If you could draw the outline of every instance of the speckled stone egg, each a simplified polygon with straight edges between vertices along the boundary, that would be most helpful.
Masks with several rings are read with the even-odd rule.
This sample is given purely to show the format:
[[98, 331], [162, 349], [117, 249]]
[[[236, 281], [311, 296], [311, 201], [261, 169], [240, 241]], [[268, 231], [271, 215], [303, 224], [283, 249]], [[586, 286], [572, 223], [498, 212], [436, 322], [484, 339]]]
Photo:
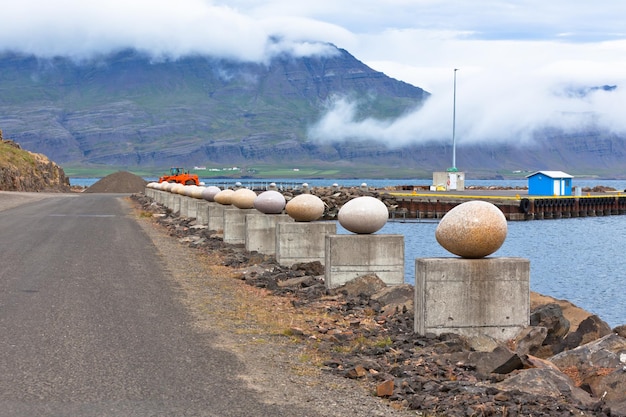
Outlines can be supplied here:
[[246, 188], [242, 188], [235, 191], [232, 197], [231, 204], [241, 209], [250, 209], [254, 207], [254, 201], [258, 195], [254, 191]]
[[220, 204], [224, 205], [228, 205], [232, 204], [232, 197], [235, 191], [234, 191], [230, 189], [226, 189], [221, 191], [214, 196], [214, 201]]
[[285, 198], [280, 192], [271, 190], [260, 193], [254, 201], [254, 208], [263, 213], [268, 214], [278, 214], [282, 213], [283, 209], [285, 208], [286, 202]]
[[214, 198], [216, 194], [220, 192], [221, 190], [219, 187], [215, 186], [209, 186], [205, 188], [204, 188], [202, 192], [202, 198], [210, 202], [214, 202]]
[[285, 208], [287, 214], [295, 220], [295, 221], [302, 222], [314, 221], [320, 218], [324, 212], [325, 206], [322, 200], [317, 196], [310, 194], [301, 194], [288, 201]]
[[368, 196], [363, 196], [352, 199], [345, 203], [338, 212], [338, 222], [347, 230], [359, 234], [369, 234], [374, 233], [382, 228], [386, 224], [389, 215], [388, 210], [384, 203], [376, 198]]
[[507, 234], [507, 222], [505, 217], [498, 207], [485, 201], [470, 201], [461, 204], [450, 210], [441, 220], [435, 232], [436, 239], [442, 247], [454, 254], [464, 258], [483, 258], [497, 251], [504, 242]]

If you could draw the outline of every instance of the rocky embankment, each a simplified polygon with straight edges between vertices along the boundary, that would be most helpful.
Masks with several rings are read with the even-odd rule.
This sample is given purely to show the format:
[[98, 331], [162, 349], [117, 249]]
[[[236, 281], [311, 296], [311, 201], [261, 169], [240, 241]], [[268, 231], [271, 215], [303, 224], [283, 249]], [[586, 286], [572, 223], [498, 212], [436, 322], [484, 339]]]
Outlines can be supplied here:
[[2, 134], [0, 130], [0, 190], [7, 191], [40, 192], [44, 191], [49, 192], [70, 192], [70, 183], [68, 178], [62, 168], [43, 155], [29, 152], [21, 149], [20, 145], [13, 141], [3, 139]]
[[565, 301], [556, 300], [536, 294], [532, 295], [531, 325], [514, 340], [502, 344], [486, 337], [469, 339], [454, 334], [422, 335], [413, 333], [413, 288], [409, 285], [387, 287], [375, 276], [364, 276], [336, 290], [326, 290], [323, 281], [323, 267], [318, 263], [298, 264], [289, 268], [277, 264], [273, 258], [245, 250], [244, 246], [225, 244], [218, 231], [212, 231], [190, 219], [180, 217], [141, 194], [132, 197], [180, 242], [212, 256], [250, 285], [266, 289], [276, 296], [288, 297], [294, 307], [313, 312], [307, 326], [289, 329], [289, 335], [299, 339], [304, 348], [323, 358], [318, 364], [326, 372], [359, 380], [373, 394], [390, 401], [392, 406], [416, 410], [422, 415], [471, 416], [569, 416], [573, 415], [626, 416], [626, 325], [612, 329], [597, 316], [589, 314]]

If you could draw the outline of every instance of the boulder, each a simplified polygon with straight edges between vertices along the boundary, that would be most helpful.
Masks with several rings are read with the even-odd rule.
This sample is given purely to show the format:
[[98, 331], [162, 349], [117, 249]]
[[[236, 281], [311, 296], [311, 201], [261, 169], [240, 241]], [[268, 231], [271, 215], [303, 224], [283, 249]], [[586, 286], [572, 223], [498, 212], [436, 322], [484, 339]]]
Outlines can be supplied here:
[[539, 326], [527, 326], [518, 333], [514, 339], [514, 343], [516, 347], [516, 352], [520, 355], [527, 355], [540, 349], [546, 338], [548, 332], [547, 328]]
[[535, 368], [521, 371], [499, 383], [495, 385], [498, 389], [505, 391], [518, 391], [541, 396], [548, 396], [558, 398], [565, 396], [578, 403], [585, 406], [593, 406], [597, 401], [590, 396], [587, 392], [577, 387], [573, 381], [568, 376], [557, 370], [547, 367], [545, 368]]
[[347, 297], [357, 297], [363, 295], [370, 297], [387, 286], [375, 273], [358, 277], [348, 282], [342, 286], [336, 289], [339, 292], [345, 293]]
[[383, 312], [407, 311], [410, 312], [414, 311], [413, 305], [414, 299], [414, 287], [409, 284], [399, 284], [401, 285], [386, 286], [371, 296], [372, 300], [376, 301], [381, 305]]
[[557, 303], [552, 303], [541, 307], [531, 312], [530, 319], [530, 325], [545, 327], [547, 330], [545, 344], [551, 344], [558, 343], [569, 331], [570, 327], [570, 323], [564, 316], [561, 308]]
[[588, 343], [608, 335], [612, 333], [610, 326], [596, 315], [591, 315], [580, 323], [575, 332], [570, 332], [564, 340], [565, 349], [571, 349]]

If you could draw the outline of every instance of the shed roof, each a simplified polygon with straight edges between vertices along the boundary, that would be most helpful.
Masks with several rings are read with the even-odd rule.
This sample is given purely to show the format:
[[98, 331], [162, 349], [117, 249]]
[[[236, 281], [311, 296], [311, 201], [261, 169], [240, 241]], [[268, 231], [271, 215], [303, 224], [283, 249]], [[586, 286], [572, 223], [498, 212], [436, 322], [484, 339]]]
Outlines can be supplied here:
[[538, 174], [542, 174], [551, 178], [573, 178], [573, 176], [562, 171], [538, 171], [534, 173], [526, 176], [526, 178], [529, 178]]

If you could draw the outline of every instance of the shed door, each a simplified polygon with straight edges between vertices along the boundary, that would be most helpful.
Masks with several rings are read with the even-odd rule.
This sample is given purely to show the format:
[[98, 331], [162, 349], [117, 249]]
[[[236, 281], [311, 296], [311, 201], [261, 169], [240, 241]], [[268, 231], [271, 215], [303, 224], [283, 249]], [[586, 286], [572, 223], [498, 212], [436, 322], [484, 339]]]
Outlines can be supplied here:
[[561, 181], [557, 179], [555, 179], [553, 185], [553, 195], [560, 195], [564, 194], [561, 192]]

